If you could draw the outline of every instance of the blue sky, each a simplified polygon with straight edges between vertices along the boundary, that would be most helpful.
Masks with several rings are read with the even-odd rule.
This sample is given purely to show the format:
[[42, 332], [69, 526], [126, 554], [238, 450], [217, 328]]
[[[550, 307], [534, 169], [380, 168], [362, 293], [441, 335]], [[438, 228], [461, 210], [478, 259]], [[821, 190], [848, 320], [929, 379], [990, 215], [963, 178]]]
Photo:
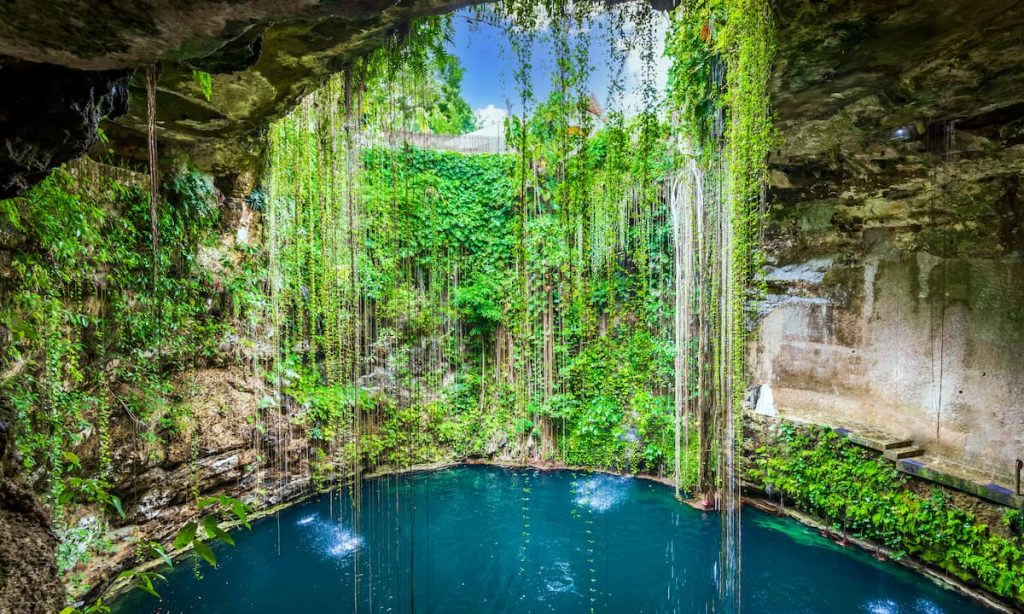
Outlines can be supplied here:
[[[465, 69], [462, 91], [464, 97], [471, 107], [488, 121], [499, 121], [507, 111], [519, 112], [519, 96], [515, 82], [516, 58], [504, 29], [478, 20], [474, 9], [464, 9], [455, 13], [453, 22], [454, 32], [452, 51], [459, 59]], [[607, 30], [601, 26], [604, 21], [597, 21], [589, 30], [590, 61], [594, 69], [589, 88], [604, 109], [615, 108], [635, 113], [640, 105], [641, 75], [644, 69], [639, 49], [631, 50], [620, 67], [612, 63]], [[542, 100], [551, 92], [554, 55], [549, 33], [541, 28], [533, 42], [532, 54], [533, 72], [532, 81], [535, 99]], [[667, 14], [656, 13], [654, 34], [655, 52], [654, 74], [656, 87], [659, 92], [663, 90], [668, 63], [662, 55], [664, 37], [667, 26]], [[609, 102], [608, 90], [612, 73], [622, 69], [625, 92], [622, 100]], [[638, 38], [630, 23], [626, 27], [626, 37]]]

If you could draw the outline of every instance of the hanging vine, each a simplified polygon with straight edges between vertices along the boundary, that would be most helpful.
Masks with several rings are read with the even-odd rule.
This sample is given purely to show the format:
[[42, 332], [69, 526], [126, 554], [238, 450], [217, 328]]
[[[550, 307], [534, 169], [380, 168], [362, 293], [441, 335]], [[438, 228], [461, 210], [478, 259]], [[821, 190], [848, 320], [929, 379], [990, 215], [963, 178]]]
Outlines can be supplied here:
[[[668, 50], [673, 62], [670, 77], [670, 96], [676, 121], [675, 138], [676, 172], [671, 193], [674, 227], [676, 270], [676, 448], [678, 454], [692, 414], [696, 420], [698, 469], [693, 488], [704, 496], [704, 504], [724, 511], [722, 561], [719, 585], [724, 608], [740, 611], [739, 572], [740, 550], [739, 522], [740, 500], [737, 455], [742, 435], [742, 405], [746, 387], [747, 317], [758, 294], [758, 273], [762, 262], [759, 225], [763, 215], [768, 153], [774, 136], [768, 104], [768, 80], [774, 41], [770, 8], [760, 0], [719, 0], [698, 5], [682, 5], [674, 11]], [[678, 469], [677, 481], [685, 475]]]

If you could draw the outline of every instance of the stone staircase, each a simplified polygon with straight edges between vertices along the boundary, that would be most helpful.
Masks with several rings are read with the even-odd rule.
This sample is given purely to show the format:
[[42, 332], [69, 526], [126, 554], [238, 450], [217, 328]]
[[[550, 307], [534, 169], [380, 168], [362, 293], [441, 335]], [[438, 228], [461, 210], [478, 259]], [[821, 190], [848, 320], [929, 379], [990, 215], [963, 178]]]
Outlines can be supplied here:
[[895, 441], [884, 443], [883, 455], [888, 459], [894, 462], [900, 460], [917, 457], [924, 455], [924, 449], [914, 445], [913, 440], [906, 439]]
[[958, 490], [987, 501], [1024, 511], [1024, 497], [1015, 493], [1011, 476], [997, 475], [944, 458], [929, 454], [912, 439], [893, 435], [862, 424], [847, 423], [841, 427], [833, 422], [831, 416], [810, 412], [798, 412], [790, 408], [779, 407], [779, 413], [783, 420], [804, 424], [831, 425], [834, 431], [852, 443], [875, 451], [894, 464], [897, 471]]
[[1011, 490], [999, 484], [989, 476], [984, 475], [979, 472], [928, 456], [922, 448], [916, 445], [912, 439], [900, 438], [869, 428], [859, 428], [855, 431], [847, 428], [835, 428], [836, 432], [855, 444], [877, 451], [894, 464], [898, 471], [924, 479], [965, 492], [977, 497], [1016, 509], [1024, 509], [1024, 497], [1017, 495]]
[[856, 432], [845, 428], [840, 428], [835, 430], [855, 444], [880, 452], [887, 459], [894, 462], [905, 459], [921, 456], [925, 453], [923, 449], [915, 445], [912, 439], [898, 438], [880, 431], [869, 429], [860, 429]]

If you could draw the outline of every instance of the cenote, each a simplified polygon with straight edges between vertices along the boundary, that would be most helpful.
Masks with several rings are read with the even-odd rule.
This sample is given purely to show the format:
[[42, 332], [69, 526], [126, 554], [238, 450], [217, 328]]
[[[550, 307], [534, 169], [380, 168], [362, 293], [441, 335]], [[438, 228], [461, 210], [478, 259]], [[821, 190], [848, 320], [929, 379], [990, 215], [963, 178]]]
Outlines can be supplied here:
[[[702, 513], [675, 500], [671, 488], [654, 482], [599, 473], [461, 466], [449, 469], [366, 480], [362, 489], [362, 510], [358, 531], [351, 526], [352, 508], [347, 496], [327, 495], [294, 506], [254, 523], [251, 532], [235, 531], [237, 547], [216, 547], [219, 568], [203, 567], [201, 580], [187, 561], [165, 574], [169, 582], [157, 586], [161, 600], [136, 590], [114, 603], [117, 614], [200, 612], [515, 612], [713, 612], [721, 536], [719, 515]], [[743, 510], [742, 595], [744, 612], [970, 613], [984, 611], [970, 601], [892, 563], [881, 563], [860, 549], [840, 547], [805, 526], [749, 509]]]
[[849, 612], [1024, 612], [1024, 2], [1005, 0], [172, 0], [141, 2], [16, 0], [0, 2], [0, 614], [303, 612]]

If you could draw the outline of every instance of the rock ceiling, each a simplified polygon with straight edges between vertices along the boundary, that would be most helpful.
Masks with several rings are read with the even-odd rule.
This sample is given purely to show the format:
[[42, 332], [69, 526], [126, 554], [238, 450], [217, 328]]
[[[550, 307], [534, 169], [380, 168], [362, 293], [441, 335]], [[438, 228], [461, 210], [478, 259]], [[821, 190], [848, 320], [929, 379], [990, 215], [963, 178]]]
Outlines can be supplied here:
[[[117, 154], [128, 159], [144, 159], [145, 96], [139, 68], [159, 61], [158, 122], [163, 153], [186, 152], [200, 168], [226, 174], [257, 165], [266, 124], [289, 110], [301, 96], [416, 17], [450, 11], [473, 2], [466, 0], [342, 1], [230, 0], [184, 0], [137, 2], [74, 0], [46, 3], [36, 0], [5, 2], [0, 29], [0, 137], [0, 193], [10, 195], [33, 183], [51, 166], [82, 154], [95, 140], [95, 127], [101, 124]], [[1000, 138], [1015, 138], [1024, 95], [1024, 8], [1012, 0], [778, 0], [772, 3], [777, 16], [780, 50], [774, 78], [774, 102], [785, 144], [779, 154], [776, 188], [799, 195], [801, 184], [821, 182], [784, 171], [796, 159], [803, 169], [821, 167], [840, 151], [854, 167], [866, 146], [890, 146], [892, 133], [926, 146], [936, 123], [955, 118], [968, 125], [999, 125]], [[192, 74], [193, 67], [213, 74], [213, 98], [207, 102]]]

